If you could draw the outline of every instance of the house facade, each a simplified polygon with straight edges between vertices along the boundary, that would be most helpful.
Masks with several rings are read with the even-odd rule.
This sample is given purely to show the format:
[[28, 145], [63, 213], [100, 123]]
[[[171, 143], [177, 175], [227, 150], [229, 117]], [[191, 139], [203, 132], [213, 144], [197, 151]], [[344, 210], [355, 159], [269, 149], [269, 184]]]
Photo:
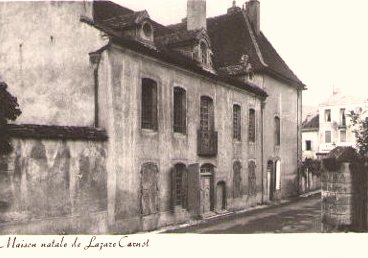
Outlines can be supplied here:
[[315, 159], [317, 158], [317, 154], [319, 150], [319, 116], [320, 115], [316, 114], [314, 115], [308, 116], [302, 125], [302, 144], [303, 156], [302, 154], [303, 161], [307, 159]]
[[[148, 230], [240, 209], [298, 194], [298, 163], [301, 159], [301, 95], [304, 85], [286, 65], [260, 30], [260, 5], [258, 1], [250, 1], [242, 8], [232, 5], [223, 16], [206, 18], [206, 1], [188, 0], [187, 17], [179, 24], [164, 26], [152, 20], [146, 11], [134, 11], [108, 1], [50, 2], [1, 2], [0, 31], [3, 36], [0, 49], [0, 78], [9, 85], [9, 91], [17, 97], [23, 114], [8, 130], [12, 136], [14, 149], [12, 154], [2, 157], [4, 187], [1, 192], [0, 209], [3, 233], [27, 232], [40, 233], [129, 233]], [[19, 23], [19, 13], [32, 23]]]
[[366, 97], [357, 97], [347, 94], [339, 92], [336, 92], [325, 101], [319, 105], [318, 113], [305, 121], [303, 124], [302, 134], [303, 150], [303, 160], [307, 159], [320, 159], [324, 157], [333, 149], [337, 147], [346, 147], [350, 146], [355, 147], [356, 141], [349, 115], [351, 111], [362, 114], [363, 118], [365, 116], [368, 109]]

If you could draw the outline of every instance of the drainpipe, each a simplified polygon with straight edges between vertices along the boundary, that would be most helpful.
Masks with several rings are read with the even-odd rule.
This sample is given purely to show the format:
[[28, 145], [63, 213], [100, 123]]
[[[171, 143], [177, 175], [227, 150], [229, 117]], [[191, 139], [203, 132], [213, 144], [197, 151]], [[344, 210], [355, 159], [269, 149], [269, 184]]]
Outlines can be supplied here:
[[301, 179], [300, 174], [301, 172], [300, 167], [301, 163], [301, 159], [300, 154], [301, 156], [301, 149], [300, 151], [301, 145], [301, 127], [300, 129], [301, 123], [301, 118], [302, 104], [301, 106], [302, 100], [302, 92], [301, 90], [297, 90], [297, 177], [298, 187], [297, 192], [298, 196], [301, 192], [300, 185], [301, 184], [300, 179]]
[[98, 128], [97, 127], [99, 126], [98, 122], [99, 122], [99, 98], [98, 94], [99, 90], [99, 84], [98, 71], [101, 58], [101, 54], [100, 52], [96, 52], [94, 53], [90, 53], [90, 61], [92, 65], [93, 70], [94, 84], [94, 97], [95, 95], [94, 104], [94, 114], [95, 112], [94, 121], [94, 127]]
[[262, 205], [264, 202], [264, 194], [265, 196], [264, 189], [265, 191], [264, 186], [264, 112], [266, 101], [266, 99], [263, 99], [261, 103], [261, 124], [262, 122], [261, 129], [261, 168], [262, 174], [261, 178], [262, 186]]

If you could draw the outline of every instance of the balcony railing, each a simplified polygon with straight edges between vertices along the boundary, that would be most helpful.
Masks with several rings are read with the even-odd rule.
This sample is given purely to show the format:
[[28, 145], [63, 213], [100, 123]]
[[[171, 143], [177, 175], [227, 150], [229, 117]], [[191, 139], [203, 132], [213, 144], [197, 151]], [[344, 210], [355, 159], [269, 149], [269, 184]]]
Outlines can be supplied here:
[[198, 156], [216, 156], [217, 154], [218, 140], [218, 133], [215, 131], [210, 131], [198, 130], [197, 135], [197, 150]]

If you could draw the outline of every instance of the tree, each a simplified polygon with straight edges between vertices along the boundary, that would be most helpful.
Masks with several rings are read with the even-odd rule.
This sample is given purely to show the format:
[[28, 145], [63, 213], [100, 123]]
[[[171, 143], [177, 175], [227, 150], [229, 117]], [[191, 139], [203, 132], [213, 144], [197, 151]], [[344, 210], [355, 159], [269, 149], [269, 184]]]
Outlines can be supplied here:
[[12, 96], [7, 90], [8, 85], [4, 82], [0, 82], [0, 155], [9, 154], [12, 150], [12, 148], [7, 130], [7, 125], [9, 120], [15, 121], [17, 117], [21, 115], [21, 110], [19, 109], [19, 105], [16, 97]]
[[352, 132], [354, 133], [356, 140], [356, 147], [358, 150], [358, 152], [361, 156], [366, 157], [368, 156], [368, 117], [364, 117], [364, 113], [360, 112], [349, 111], [351, 112], [347, 116], [350, 117], [351, 121]]

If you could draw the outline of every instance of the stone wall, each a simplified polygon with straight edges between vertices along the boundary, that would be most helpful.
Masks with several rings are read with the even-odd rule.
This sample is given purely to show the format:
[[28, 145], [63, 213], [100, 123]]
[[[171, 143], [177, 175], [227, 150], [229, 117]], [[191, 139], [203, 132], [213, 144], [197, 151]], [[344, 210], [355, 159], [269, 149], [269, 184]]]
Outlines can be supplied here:
[[107, 222], [107, 191], [106, 148], [105, 143], [101, 141], [49, 139], [12, 138], [12, 143], [14, 150], [11, 155], [0, 157], [0, 234], [41, 234], [104, 233], [108, 231]]
[[351, 231], [367, 231], [367, 169], [362, 163], [362, 161], [357, 159], [355, 152], [351, 147], [345, 148], [338, 147], [332, 151], [328, 158], [323, 161], [322, 186], [322, 232], [328, 232]]

